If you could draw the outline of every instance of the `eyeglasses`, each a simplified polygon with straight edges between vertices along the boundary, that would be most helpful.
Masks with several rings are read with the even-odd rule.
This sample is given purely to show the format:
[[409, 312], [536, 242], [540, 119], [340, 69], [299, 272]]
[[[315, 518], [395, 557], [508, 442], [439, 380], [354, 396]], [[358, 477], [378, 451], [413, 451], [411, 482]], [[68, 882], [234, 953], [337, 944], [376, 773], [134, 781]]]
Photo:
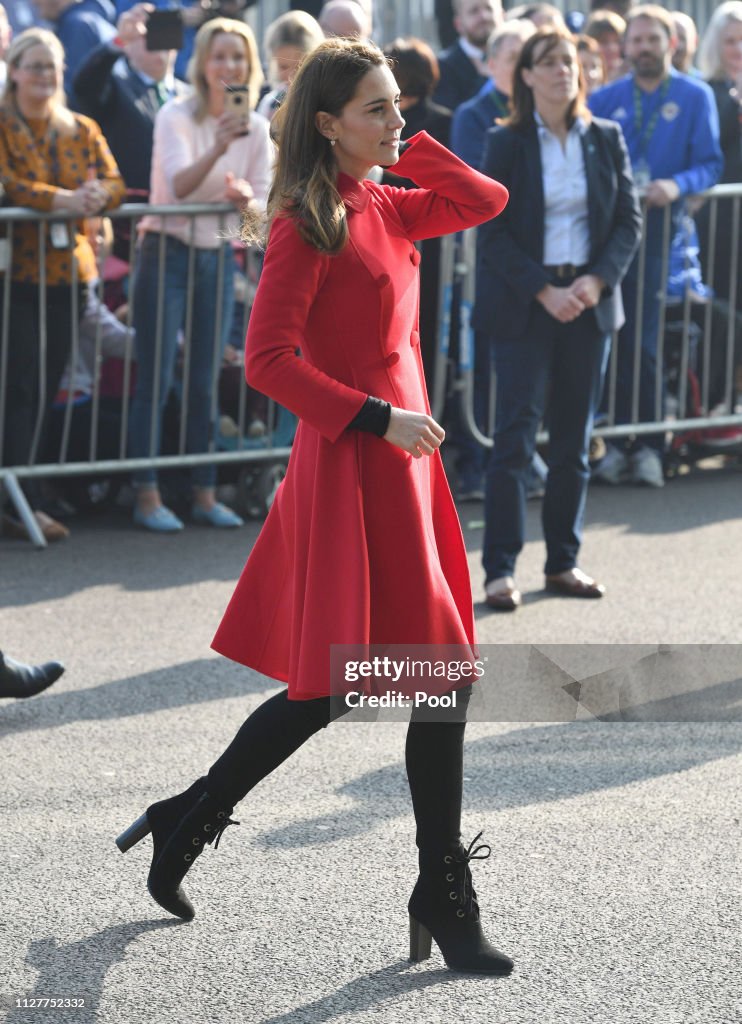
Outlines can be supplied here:
[[24, 65], [19, 65], [19, 70], [23, 70], [34, 76], [38, 76], [50, 73], [56, 73], [61, 70], [57, 64], [53, 63], [31, 63]]

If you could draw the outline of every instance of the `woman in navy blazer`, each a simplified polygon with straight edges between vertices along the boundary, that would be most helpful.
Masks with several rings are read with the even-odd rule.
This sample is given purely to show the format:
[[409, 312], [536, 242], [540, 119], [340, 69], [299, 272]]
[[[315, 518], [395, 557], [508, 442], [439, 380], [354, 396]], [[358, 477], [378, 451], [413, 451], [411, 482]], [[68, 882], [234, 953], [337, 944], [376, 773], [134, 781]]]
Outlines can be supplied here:
[[601, 598], [605, 588], [577, 567], [589, 474], [588, 447], [595, 409], [600, 399], [612, 331], [622, 326], [623, 312], [619, 286], [639, 243], [641, 219], [624, 140], [618, 124], [592, 118], [584, 103], [585, 89], [572, 37], [564, 30], [545, 28], [526, 41], [514, 72], [513, 113], [503, 126], [488, 131], [482, 169], [510, 190], [510, 201], [503, 214], [480, 228], [477, 265], [477, 296], [473, 327], [491, 335], [497, 381], [495, 438], [486, 479], [484, 559], [486, 603], [495, 610], [514, 610], [522, 601], [514, 580], [515, 563], [524, 541], [527, 472], [548, 401], [549, 469], [543, 508], [546, 590], [574, 597]]

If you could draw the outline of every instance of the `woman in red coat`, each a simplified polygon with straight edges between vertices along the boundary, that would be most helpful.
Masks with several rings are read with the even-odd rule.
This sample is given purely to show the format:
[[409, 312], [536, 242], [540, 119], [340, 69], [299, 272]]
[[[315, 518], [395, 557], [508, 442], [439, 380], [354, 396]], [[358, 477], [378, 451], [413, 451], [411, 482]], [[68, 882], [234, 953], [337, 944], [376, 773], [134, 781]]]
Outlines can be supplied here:
[[[438, 451], [445, 433], [430, 415], [419, 348], [417, 240], [465, 229], [499, 214], [508, 198], [504, 187], [472, 170], [423, 132], [413, 138], [399, 157], [401, 127], [397, 86], [382, 53], [373, 46], [332, 39], [305, 60], [279, 113], [279, 155], [269, 203], [270, 238], [245, 346], [249, 382], [301, 418], [288, 470], [213, 643], [216, 651], [289, 685], [252, 714], [208, 774], [183, 794], [155, 804], [117, 840], [123, 851], [151, 831], [155, 850], [147, 886], [156, 902], [186, 920], [195, 912], [179, 885], [193, 860], [229, 823], [233, 805], [315, 732], [349, 709], [331, 700], [330, 645], [454, 645], [469, 652], [475, 640], [469, 576], [462, 535]], [[436, 721], [424, 721], [413, 711], [406, 746], [406, 762], [416, 820], [421, 874], [410, 901], [412, 958], [428, 956], [432, 934], [451, 968], [495, 974], [508, 973], [513, 963], [489, 944], [482, 932], [468, 863], [483, 847], [465, 849], [460, 842], [464, 720], [441, 713]], [[372, 165], [391, 166], [421, 187], [407, 191], [373, 184], [365, 178]], [[459, 712], [471, 690], [457, 689]]]

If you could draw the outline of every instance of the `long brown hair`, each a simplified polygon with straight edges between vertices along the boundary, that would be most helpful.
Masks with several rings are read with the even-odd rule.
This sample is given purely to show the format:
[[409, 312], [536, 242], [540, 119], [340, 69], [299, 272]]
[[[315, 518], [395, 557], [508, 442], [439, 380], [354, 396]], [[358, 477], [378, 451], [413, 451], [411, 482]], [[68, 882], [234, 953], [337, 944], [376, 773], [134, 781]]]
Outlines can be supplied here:
[[[524, 44], [513, 73], [513, 93], [511, 101], [512, 115], [502, 123], [509, 127], [519, 129], [525, 129], [534, 123], [535, 106], [532, 89], [525, 83], [522, 73], [523, 69], [531, 70], [535, 64], [544, 59], [560, 42], [566, 41], [576, 48], [574, 37], [565, 29], [544, 27], [533, 34]], [[567, 122], [570, 128], [578, 116], [588, 121], [592, 118], [585, 101], [586, 87], [583, 72], [576, 56], [578, 71], [578, 93], [571, 102], [567, 112]]]
[[272, 130], [279, 150], [267, 206], [267, 225], [249, 214], [245, 221], [242, 238], [249, 242], [261, 241], [275, 216], [285, 215], [295, 217], [302, 238], [321, 252], [331, 254], [340, 252], [346, 243], [348, 235], [345, 207], [336, 186], [337, 166], [330, 141], [321, 134], [315, 123], [317, 112], [326, 112], [337, 118], [355, 94], [362, 78], [373, 68], [387, 64], [385, 55], [373, 44], [336, 38], [326, 40], [306, 57], [288, 90], [286, 98], [273, 119]]

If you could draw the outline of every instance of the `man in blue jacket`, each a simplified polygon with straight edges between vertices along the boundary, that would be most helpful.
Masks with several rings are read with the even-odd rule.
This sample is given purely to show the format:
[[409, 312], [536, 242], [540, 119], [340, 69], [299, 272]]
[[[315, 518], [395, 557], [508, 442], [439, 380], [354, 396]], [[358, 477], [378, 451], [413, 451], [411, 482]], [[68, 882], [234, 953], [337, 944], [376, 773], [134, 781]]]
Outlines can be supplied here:
[[[718, 181], [722, 168], [717, 110], [712, 91], [703, 82], [674, 70], [671, 63], [676, 41], [672, 16], [661, 6], [648, 4], [630, 10], [623, 46], [631, 74], [594, 93], [589, 102], [594, 113], [620, 123], [629, 151], [636, 184], [644, 195], [647, 211], [645, 262], [643, 277], [638, 276], [641, 252], [634, 260], [622, 285], [627, 320], [618, 337], [616, 423], [632, 423], [633, 366], [637, 329], [641, 336], [638, 408], [638, 422], [651, 423], [664, 418], [664, 385], [656, 380], [663, 368], [657, 365], [660, 295], [665, 286], [662, 276], [663, 263], [668, 255], [663, 246], [663, 226], [666, 207], [681, 211], [683, 198], [712, 187]], [[594, 476], [614, 485], [629, 476], [636, 483], [662, 487], [663, 434], [641, 436], [633, 445], [610, 446]], [[642, 290], [641, 323], [637, 323], [637, 297]]]

